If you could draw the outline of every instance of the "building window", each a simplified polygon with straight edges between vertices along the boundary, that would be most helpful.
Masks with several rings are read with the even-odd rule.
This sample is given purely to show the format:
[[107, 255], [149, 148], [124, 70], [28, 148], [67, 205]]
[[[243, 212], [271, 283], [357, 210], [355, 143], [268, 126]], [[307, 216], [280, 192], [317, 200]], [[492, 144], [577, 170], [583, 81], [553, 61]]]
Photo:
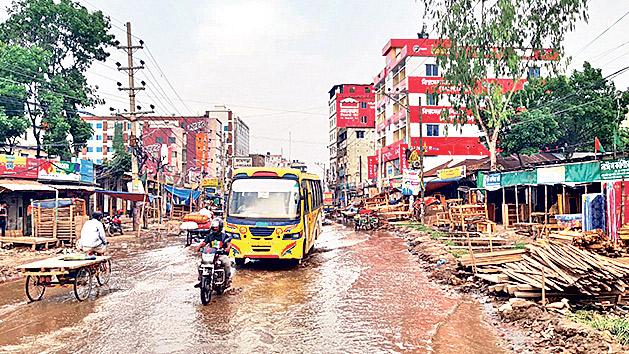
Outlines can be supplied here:
[[367, 116], [361, 116], [360, 121], [363, 124], [367, 124], [368, 120]]
[[93, 152], [93, 148], [91, 147], [87, 147], [87, 152], [89, 153]]
[[96, 135], [96, 140], [102, 140], [102, 135]]
[[365, 87], [365, 93], [370, 93], [371, 91], [370, 87]]
[[100, 163], [101, 165], [103, 160], [102, 159], [97, 159], [96, 158], [95, 163], [100, 165]]
[[162, 144], [163, 142], [163, 138], [161, 137], [157, 137], [156, 139], [156, 143], [158, 144]]
[[168, 143], [170, 144], [174, 144], [176, 140], [175, 137], [169, 137], [168, 139]]
[[96, 152], [102, 152], [102, 147], [96, 147]]
[[171, 160], [174, 162], [177, 158], [177, 151], [171, 151]]
[[356, 138], [361, 139], [365, 137], [365, 132], [363, 131], [356, 131]]
[[360, 104], [360, 108], [365, 109], [367, 108], [367, 102], [361, 102]]
[[426, 64], [426, 76], [439, 76], [438, 70], [438, 66], [435, 64]]
[[427, 94], [427, 105], [429, 105], [433, 106], [438, 105], [438, 94]]
[[97, 129], [101, 129], [103, 128], [103, 124], [101, 123], [96, 123], [96, 127]]
[[107, 140], [109, 141], [113, 139], [114, 138], [110, 135], [107, 135]]
[[435, 124], [428, 124], [426, 125], [427, 129], [427, 136], [439, 136], [439, 125]]
[[131, 123], [127, 122], [126, 124], [126, 128], [127, 130], [131, 129]]
[[540, 67], [529, 67], [528, 70], [528, 78], [539, 78], [541, 74], [540, 69]]
[[349, 89], [349, 93], [355, 93], [355, 88], [354, 87], [350, 87]]

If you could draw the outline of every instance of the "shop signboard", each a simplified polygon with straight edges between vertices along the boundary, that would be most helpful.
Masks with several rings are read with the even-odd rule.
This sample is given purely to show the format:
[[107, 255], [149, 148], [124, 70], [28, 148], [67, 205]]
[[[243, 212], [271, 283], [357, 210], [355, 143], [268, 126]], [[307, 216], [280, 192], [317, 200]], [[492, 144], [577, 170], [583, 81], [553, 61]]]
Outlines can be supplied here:
[[537, 168], [537, 184], [548, 184], [550, 185], [555, 184], [560, 184], [565, 181], [565, 166], [557, 166], [541, 168]]
[[450, 180], [459, 179], [464, 177], [466, 173], [466, 166], [460, 166], [456, 167], [443, 169], [437, 171], [437, 176], [439, 180]]
[[246, 167], [250, 167], [254, 164], [253, 163], [252, 157], [233, 157], [232, 161], [232, 165], [233, 169], [236, 169]]
[[368, 156], [367, 159], [367, 172], [368, 170], [367, 177], [369, 179], [375, 179], [377, 176], [377, 156]]
[[0, 154], [0, 177], [7, 178], [32, 179], [37, 179], [38, 175], [38, 165], [40, 161], [39, 159]]
[[46, 161], [41, 163], [38, 173], [38, 179], [56, 181], [77, 182], [81, 182], [81, 175], [80, 164], [66, 161]]
[[208, 187], [218, 188], [219, 186], [219, 179], [217, 178], [206, 178], [201, 181], [201, 187], [205, 188]]
[[629, 159], [616, 159], [618, 160], [601, 161], [600, 166], [600, 178], [603, 180], [617, 180], [629, 177]]
[[488, 174], [485, 178], [485, 189], [492, 190], [496, 190], [500, 188], [501, 186], [501, 174], [499, 173], [490, 173], [492, 174]]

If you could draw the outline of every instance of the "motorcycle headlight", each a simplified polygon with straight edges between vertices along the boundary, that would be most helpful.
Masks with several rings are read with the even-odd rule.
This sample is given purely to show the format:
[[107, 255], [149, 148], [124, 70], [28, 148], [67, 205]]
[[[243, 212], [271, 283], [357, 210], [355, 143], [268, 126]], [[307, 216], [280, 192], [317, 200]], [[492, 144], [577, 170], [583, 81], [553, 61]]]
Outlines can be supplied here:
[[214, 254], [206, 253], [202, 253], [202, 262], [205, 263], [209, 263], [213, 262], [214, 258]]
[[282, 238], [284, 240], [296, 240], [301, 238], [302, 234], [298, 232], [299, 233], [284, 234]]

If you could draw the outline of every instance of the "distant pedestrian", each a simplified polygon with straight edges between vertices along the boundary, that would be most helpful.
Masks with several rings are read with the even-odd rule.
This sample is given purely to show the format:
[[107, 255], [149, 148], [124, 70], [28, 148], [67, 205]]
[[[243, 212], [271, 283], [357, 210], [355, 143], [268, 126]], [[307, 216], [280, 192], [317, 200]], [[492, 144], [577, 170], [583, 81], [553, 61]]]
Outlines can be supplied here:
[[0, 202], [0, 223], [1, 237], [5, 237], [7, 223], [8, 215], [8, 207], [6, 203], [2, 202]]

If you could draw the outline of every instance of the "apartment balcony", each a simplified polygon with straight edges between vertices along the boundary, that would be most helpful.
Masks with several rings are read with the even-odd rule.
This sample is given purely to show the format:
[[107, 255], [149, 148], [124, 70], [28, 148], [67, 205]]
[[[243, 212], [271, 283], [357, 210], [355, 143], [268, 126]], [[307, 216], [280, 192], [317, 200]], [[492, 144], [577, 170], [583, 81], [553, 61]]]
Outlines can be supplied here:
[[406, 109], [401, 109], [396, 113], [395, 113], [390, 117], [391, 123], [392, 124], [396, 124], [407, 119], [407, 113]]

